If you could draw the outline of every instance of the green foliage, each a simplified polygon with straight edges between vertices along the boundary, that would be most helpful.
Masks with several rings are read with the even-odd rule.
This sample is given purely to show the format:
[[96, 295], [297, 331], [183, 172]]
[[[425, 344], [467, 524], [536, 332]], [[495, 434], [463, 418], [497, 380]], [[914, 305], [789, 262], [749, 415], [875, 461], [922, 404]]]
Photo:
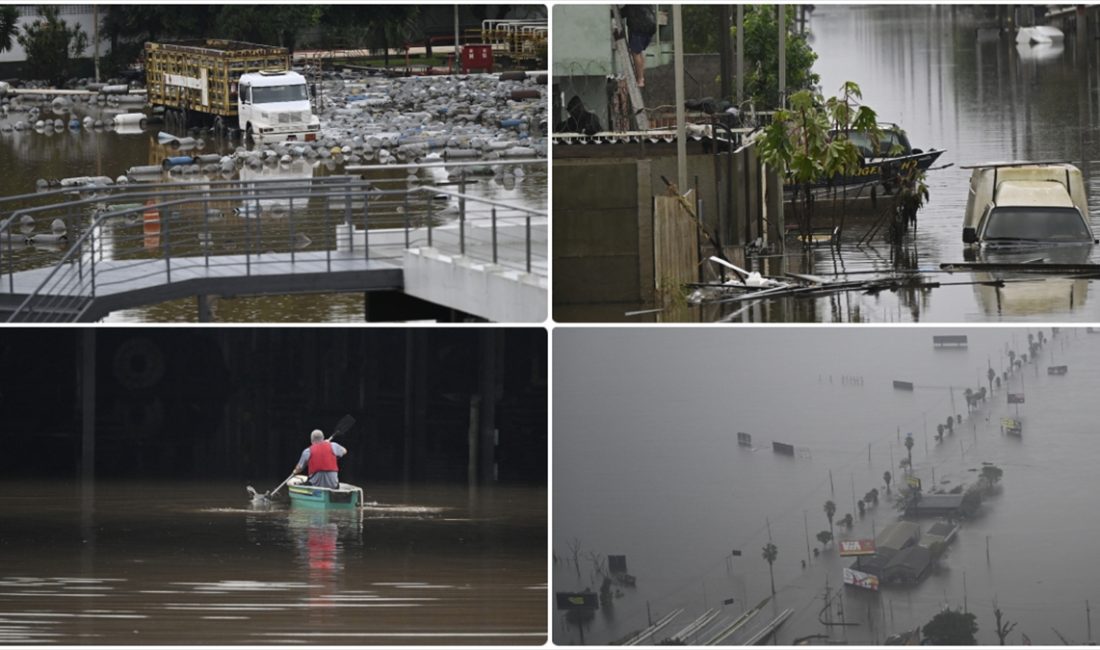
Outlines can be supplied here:
[[681, 9], [682, 13], [684, 48], [685, 53], [698, 54], [714, 53], [719, 51], [722, 6], [717, 4], [711, 5], [683, 5]]
[[926, 643], [933, 645], [976, 645], [977, 641], [975, 635], [978, 630], [975, 614], [965, 613], [959, 610], [945, 610], [935, 615], [922, 629], [923, 636]]
[[991, 465], [986, 465], [982, 467], [980, 474], [981, 479], [985, 481], [990, 486], [996, 485], [1000, 480], [1003, 475], [1003, 470], [998, 467]]
[[[778, 23], [775, 5], [745, 6], [744, 15], [745, 44], [744, 48], [746, 80], [745, 91], [759, 107], [776, 107], [780, 105], [778, 89]], [[795, 5], [783, 5], [788, 33], [786, 39], [786, 84], [788, 93], [809, 88], [819, 82], [819, 76], [811, 71], [817, 56], [808, 44], [805, 36], [789, 32], [795, 21], [796, 9]]]
[[79, 26], [70, 26], [59, 17], [59, 6], [50, 5], [41, 7], [41, 17], [23, 28], [23, 32], [17, 35], [17, 40], [27, 54], [27, 63], [32, 75], [37, 78], [46, 79], [60, 86], [69, 77], [73, 66], [72, 60], [82, 54], [88, 43], [88, 37]]
[[12, 47], [18, 32], [18, 27], [19, 9], [14, 5], [4, 5], [0, 7], [0, 52], [9, 51]]
[[857, 102], [861, 97], [858, 85], [847, 81], [841, 88], [841, 95], [824, 99], [820, 94], [807, 90], [797, 92], [790, 96], [790, 109], [777, 111], [772, 124], [765, 128], [763, 136], [759, 141], [760, 154], [767, 164], [787, 175], [789, 181], [798, 184], [814, 184], [823, 182], [835, 175], [849, 175], [859, 169], [861, 158], [860, 149], [846, 136], [854, 132], [864, 134], [876, 145], [881, 135], [874, 110]]
[[763, 557], [769, 564], [773, 564], [777, 558], [778, 552], [777, 548], [773, 543], [769, 542], [763, 549]]
[[824, 530], [816, 533], [816, 539], [821, 543], [823, 548], [829, 544], [833, 539], [833, 535], [830, 531]]

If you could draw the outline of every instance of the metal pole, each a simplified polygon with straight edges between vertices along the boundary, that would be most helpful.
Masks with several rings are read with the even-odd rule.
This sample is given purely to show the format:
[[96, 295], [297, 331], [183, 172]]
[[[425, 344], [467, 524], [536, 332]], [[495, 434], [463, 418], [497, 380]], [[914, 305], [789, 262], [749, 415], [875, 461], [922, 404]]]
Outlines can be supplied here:
[[493, 261], [494, 265], [498, 263], [497, 216], [497, 211], [495, 206], [491, 207], [492, 229], [492, 243]]
[[531, 261], [532, 256], [531, 235], [531, 218], [529, 214], [525, 216], [526, 258], [526, 269], [527, 273], [531, 273], [532, 262]]
[[807, 510], [804, 509], [803, 513], [804, 515], [804, 526], [806, 543], [807, 557], [807, 564], [809, 565], [811, 561], [811, 553], [810, 542], [808, 532], [808, 519]]
[[460, 48], [459, 25], [459, 5], [455, 4], [454, 7], [454, 53], [453, 70], [456, 75], [460, 69]]
[[778, 39], [778, 107], [782, 108], [786, 106], [785, 96], [786, 90], [786, 26], [785, 22], [786, 14], [786, 5], [777, 5]]
[[744, 99], [744, 9], [744, 5], [738, 4], [736, 8], [736, 82], [736, 100], [739, 108]]
[[681, 195], [686, 191], [688, 180], [686, 157], [686, 143], [684, 75], [682, 7], [679, 3], [673, 6], [673, 22], [675, 89], [677, 136], [677, 190]]
[[100, 48], [99, 25], [98, 5], [93, 3], [93, 29], [95, 82], [100, 83]]
[[465, 257], [465, 222], [466, 220], [465, 199], [466, 179], [465, 170], [460, 172], [460, 195], [458, 201], [460, 217], [460, 254]]

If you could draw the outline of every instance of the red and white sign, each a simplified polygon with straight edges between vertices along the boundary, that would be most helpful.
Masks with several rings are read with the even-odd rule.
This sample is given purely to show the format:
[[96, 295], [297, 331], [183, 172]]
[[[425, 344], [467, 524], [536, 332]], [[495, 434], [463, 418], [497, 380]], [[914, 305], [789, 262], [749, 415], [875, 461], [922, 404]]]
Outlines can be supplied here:
[[854, 556], [873, 555], [876, 551], [874, 540], [868, 539], [863, 539], [859, 540], [843, 540], [839, 541], [839, 555], [842, 557]]
[[875, 591], [879, 591], [879, 580], [876, 576], [847, 568], [843, 568], [843, 582], [846, 584]]

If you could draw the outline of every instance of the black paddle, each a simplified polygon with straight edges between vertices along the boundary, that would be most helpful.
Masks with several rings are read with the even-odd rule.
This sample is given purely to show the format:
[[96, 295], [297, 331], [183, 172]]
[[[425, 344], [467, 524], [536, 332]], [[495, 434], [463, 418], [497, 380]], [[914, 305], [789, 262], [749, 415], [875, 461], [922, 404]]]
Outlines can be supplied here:
[[[345, 434], [355, 424], [356, 420], [351, 414], [347, 414], [338, 421], [332, 433], [327, 440], [331, 442], [336, 436]], [[292, 472], [286, 479], [275, 488], [261, 495], [251, 486], [247, 486], [247, 490], [253, 498], [261, 497], [267, 500], [280, 490], [295, 474]]]

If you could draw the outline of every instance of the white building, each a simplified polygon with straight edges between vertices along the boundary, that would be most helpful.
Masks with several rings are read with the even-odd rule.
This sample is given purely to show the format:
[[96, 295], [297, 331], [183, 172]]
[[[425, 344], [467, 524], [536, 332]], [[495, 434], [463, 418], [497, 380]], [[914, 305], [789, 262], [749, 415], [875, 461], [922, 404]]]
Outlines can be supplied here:
[[[56, 5], [59, 11], [59, 17], [70, 25], [79, 25], [88, 36], [88, 46], [82, 57], [92, 57], [94, 50], [92, 41], [95, 30], [95, 5], [87, 4], [83, 5]], [[31, 23], [40, 17], [41, 5], [18, 5], [20, 32], [22, 34], [22, 27]], [[13, 38], [12, 47], [9, 51], [0, 52], [0, 63], [22, 62], [26, 60], [26, 53], [20, 44]], [[109, 42], [101, 37], [100, 56], [106, 55], [109, 50]]]

